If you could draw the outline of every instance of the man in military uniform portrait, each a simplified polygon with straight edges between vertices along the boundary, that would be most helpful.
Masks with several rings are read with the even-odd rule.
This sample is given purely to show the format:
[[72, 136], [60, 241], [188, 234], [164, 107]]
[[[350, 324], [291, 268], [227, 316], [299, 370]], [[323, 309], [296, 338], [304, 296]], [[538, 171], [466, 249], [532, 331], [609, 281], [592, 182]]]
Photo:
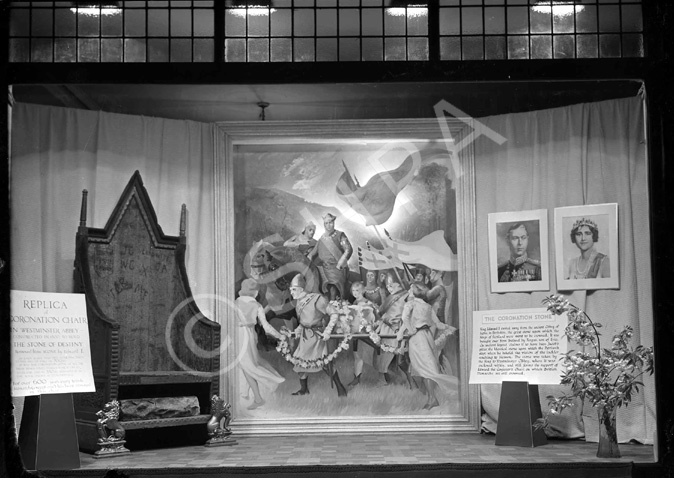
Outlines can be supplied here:
[[508, 229], [505, 237], [509, 247], [510, 252], [510, 256], [508, 260], [498, 264], [498, 282], [504, 282], [537, 281], [542, 280], [541, 265], [540, 260], [533, 259], [528, 256], [529, 238], [529, 232], [525, 223], [522, 222], [512, 223]]

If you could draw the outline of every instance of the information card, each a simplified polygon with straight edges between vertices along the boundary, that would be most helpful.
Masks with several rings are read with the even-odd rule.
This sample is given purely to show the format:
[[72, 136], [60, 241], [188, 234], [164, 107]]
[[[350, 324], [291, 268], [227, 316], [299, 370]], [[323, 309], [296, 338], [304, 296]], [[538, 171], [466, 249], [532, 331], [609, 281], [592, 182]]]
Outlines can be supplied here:
[[567, 341], [564, 335], [567, 319], [566, 315], [553, 315], [543, 308], [535, 309], [478, 311], [473, 312], [473, 341], [471, 367], [469, 383], [474, 384], [500, 383], [504, 381], [525, 381], [531, 384], [559, 384], [562, 371], [561, 356], [567, 352]]
[[12, 396], [24, 396], [95, 391], [92, 371], [85, 298], [84, 294], [62, 294], [11, 290], [11, 377]]

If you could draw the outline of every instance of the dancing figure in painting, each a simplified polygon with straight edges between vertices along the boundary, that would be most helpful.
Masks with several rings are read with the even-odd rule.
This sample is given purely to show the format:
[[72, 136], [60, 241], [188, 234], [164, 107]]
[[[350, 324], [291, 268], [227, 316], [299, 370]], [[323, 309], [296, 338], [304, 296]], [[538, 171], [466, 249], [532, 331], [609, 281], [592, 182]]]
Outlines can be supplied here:
[[[323, 365], [322, 359], [328, 355], [328, 342], [323, 339], [323, 332], [329, 321], [329, 316], [327, 312], [328, 300], [320, 293], [309, 293], [305, 290], [306, 282], [302, 275], [298, 274], [291, 280], [290, 291], [296, 302], [296, 310], [299, 321], [298, 327], [291, 334], [298, 339], [298, 344], [293, 356], [305, 363], [299, 365], [295, 365], [294, 370], [299, 376], [301, 388], [292, 395], [304, 395], [309, 394], [308, 379], [308, 374], [324, 371], [329, 375], [337, 390], [339, 397], [348, 395], [346, 389], [341, 382], [332, 362]], [[281, 329], [287, 333], [288, 329]]]
[[[395, 336], [402, 323], [402, 314], [405, 301], [408, 297], [408, 293], [402, 286], [396, 277], [392, 274], [388, 274], [386, 280], [386, 286], [389, 294], [384, 300], [379, 310], [380, 323], [376, 331], [378, 335], [390, 335]], [[390, 383], [391, 378], [388, 372], [389, 367], [396, 355], [391, 352], [386, 352], [382, 350], [380, 353], [373, 356], [373, 365], [378, 372], [382, 375], [386, 384]], [[403, 356], [398, 356], [397, 364], [406, 376], [411, 387], [412, 383], [407, 371], [407, 367]], [[395, 338], [382, 338], [380, 343], [392, 347], [396, 347], [397, 343]]]
[[[441, 373], [438, 358], [438, 352], [442, 345], [442, 338], [446, 338], [447, 335], [455, 333], [456, 329], [439, 321], [431, 305], [425, 301], [427, 287], [422, 283], [414, 282], [409, 290], [413, 298], [404, 304], [402, 319], [402, 325], [397, 333], [397, 340], [399, 344], [406, 335], [409, 339], [409, 356], [411, 364], [410, 374], [423, 378], [427, 393], [427, 401], [423, 408], [430, 409], [439, 405], [437, 389], [438, 385], [449, 392], [455, 390], [458, 383], [456, 378]], [[437, 330], [443, 331], [437, 344], [435, 337]]]
[[260, 287], [254, 279], [246, 279], [242, 282], [239, 296], [235, 302], [239, 323], [237, 344], [242, 348], [237, 365], [242, 372], [254, 396], [253, 402], [247, 408], [251, 410], [261, 407], [265, 402], [261, 394], [260, 388], [263, 387], [272, 393], [285, 379], [274, 370], [269, 363], [260, 357], [257, 347], [257, 335], [254, 329], [258, 322], [265, 333], [281, 340], [282, 336], [266, 320], [264, 309], [256, 300]]
[[323, 216], [325, 231], [308, 257], [310, 259], [318, 258], [317, 264], [321, 278], [321, 291], [328, 296], [330, 301], [345, 297], [345, 289], [347, 280], [348, 268], [348, 261], [353, 252], [353, 248], [348, 238], [344, 232], [335, 229], [335, 221], [336, 217], [332, 214], [328, 213]]
[[[370, 324], [374, 325], [379, 319], [377, 305], [365, 296], [365, 287], [362, 282], [358, 281], [352, 284], [351, 289], [351, 293], [354, 298], [353, 306], [359, 309], [361, 317]], [[365, 361], [372, 365], [374, 350], [367, 345], [365, 341], [358, 343], [354, 340], [354, 348], [353, 352], [354, 364], [354, 378], [348, 385], [349, 388], [359, 385]], [[370, 274], [374, 277], [374, 273], [368, 272]]]

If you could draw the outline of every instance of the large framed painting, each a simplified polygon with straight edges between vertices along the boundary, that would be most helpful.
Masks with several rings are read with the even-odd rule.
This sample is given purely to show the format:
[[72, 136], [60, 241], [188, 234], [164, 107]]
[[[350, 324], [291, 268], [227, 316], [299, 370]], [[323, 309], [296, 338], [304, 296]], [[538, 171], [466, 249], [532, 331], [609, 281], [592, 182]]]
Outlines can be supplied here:
[[219, 123], [218, 202], [217, 290], [219, 298], [217, 316], [223, 327], [223, 394], [230, 403], [239, 433], [308, 433], [375, 431], [476, 431], [479, 426], [478, 392], [468, 384], [469, 341], [474, 297], [473, 233], [463, 225], [472, 223], [472, 151], [469, 144], [458, 143], [467, 125], [457, 120], [447, 121], [399, 121], [280, 122]]
[[557, 286], [558, 290], [580, 290], [613, 289], [619, 288], [618, 210], [617, 203], [575, 206], [555, 208], [555, 233]]
[[549, 290], [548, 229], [547, 209], [539, 210], [491, 213], [488, 217], [489, 233], [490, 282], [492, 292], [508, 292], [545, 291]]

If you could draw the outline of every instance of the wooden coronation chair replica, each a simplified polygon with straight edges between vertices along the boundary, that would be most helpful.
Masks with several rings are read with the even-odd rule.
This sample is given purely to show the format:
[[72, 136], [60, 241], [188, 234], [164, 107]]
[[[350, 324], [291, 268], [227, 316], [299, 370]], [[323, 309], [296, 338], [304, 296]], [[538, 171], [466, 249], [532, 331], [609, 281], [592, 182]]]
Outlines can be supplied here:
[[[206, 425], [210, 418], [211, 398], [219, 392], [219, 365], [220, 325], [203, 316], [192, 297], [185, 267], [186, 240], [185, 236], [186, 208], [182, 205], [179, 237], [165, 235], [158, 224], [155, 212], [138, 170], [132, 177], [103, 229], [86, 227], [87, 191], [83, 191], [80, 225], [76, 236], [75, 291], [86, 295], [92, 361], [96, 392], [74, 394], [75, 409], [80, 449], [84, 451], [100, 453], [97, 449], [103, 436], [101, 420], [103, 410], [128, 400], [143, 399], [155, 400], [170, 397], [190, 398], [193, 405], [198, 398], [198, 410], [192, 405], [189, 417], [183, 413], [143, 419], [125, 417], [124, 410], [114, 423], [133, 448], [136, 442], [129, 439], [134, 433], [140, 434], [143, 447], [164, 446], [166, 436], [197, 435], [205, 442]], [[148, 430], [164, 427], [180, 427], [159, 433]]]

